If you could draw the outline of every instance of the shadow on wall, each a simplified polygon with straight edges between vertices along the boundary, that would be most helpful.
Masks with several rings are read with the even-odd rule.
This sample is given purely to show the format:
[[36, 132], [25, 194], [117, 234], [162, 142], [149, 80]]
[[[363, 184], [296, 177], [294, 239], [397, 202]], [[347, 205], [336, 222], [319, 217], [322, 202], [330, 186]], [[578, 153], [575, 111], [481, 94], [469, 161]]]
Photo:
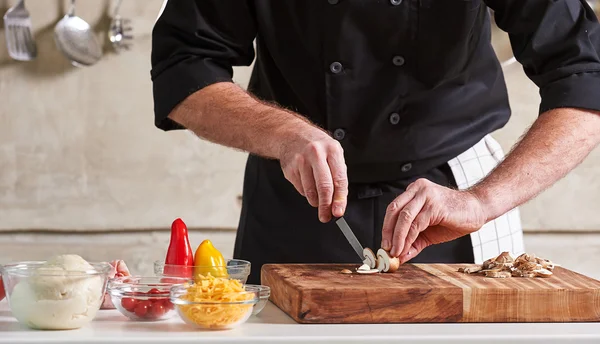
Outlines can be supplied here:
[[[56, 25], [64, 16], [67, 12], [69, 8], [63, 0], [55, 0], [56, 6], [56, 19], [51, 23], [35, 30], [33, 34], [37, 47], [38, 53], [35, 60], [26, 62], [17, 61], [10, 58], [9, 53], [0, 55], [0, 71], [10, 65], [19, 64], [23, 72], [30, 75], [34, 75], [38, 78], [51, 78], [58, 75], [78, 69], [79, 67], [73, 66], [57, 47], [54, 40], [54, 29]], [[105, 0], [102, 9], [102, 14], [98, 20], [90, 25], [100, 41], [103, 51], [103, 55], [113, 51], [110, 47], [110, 42], [107, 33], [110, 27], [111, 21], [110, 10], [111, 0]], [[4, 22], [2, 18], [6, 12], [11, 7], [8, 0], [0, 0], [0, 35], [4, 36], [5, 32], [4, 27]]]

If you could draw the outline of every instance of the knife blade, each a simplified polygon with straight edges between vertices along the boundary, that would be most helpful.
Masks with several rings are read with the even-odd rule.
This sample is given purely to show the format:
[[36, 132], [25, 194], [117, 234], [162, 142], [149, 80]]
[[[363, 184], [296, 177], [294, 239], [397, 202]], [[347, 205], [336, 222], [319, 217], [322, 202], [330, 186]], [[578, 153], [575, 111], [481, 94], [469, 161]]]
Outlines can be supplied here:
[[351, 229], [343, 217], [340, 217], [336, 222], [336, 223], [350, 244], [362, 261], [364, 260], [363, 248], [359, 241], [356, 237]]

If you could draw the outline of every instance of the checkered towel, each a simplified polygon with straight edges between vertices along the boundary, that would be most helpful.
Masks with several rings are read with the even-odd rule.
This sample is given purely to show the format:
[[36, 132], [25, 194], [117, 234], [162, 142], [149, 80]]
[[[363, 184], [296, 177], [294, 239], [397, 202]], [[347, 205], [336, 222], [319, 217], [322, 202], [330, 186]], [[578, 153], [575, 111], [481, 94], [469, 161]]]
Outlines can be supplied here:
[[[485, 260], [497, 255], [506, 250], [513, 256], [524, 253], [524, 242], [519, 210], [517, 207], [505, 214], [487, 223], [479, 230], [471, 234], [475, 263], [481, 263]], [[503, 151], [499, 143], [488, 134], [474, 146], [448, 162], [451, 168], [459, 189], [465, 189], [475, 184], [493, 170], [504, 157]]]

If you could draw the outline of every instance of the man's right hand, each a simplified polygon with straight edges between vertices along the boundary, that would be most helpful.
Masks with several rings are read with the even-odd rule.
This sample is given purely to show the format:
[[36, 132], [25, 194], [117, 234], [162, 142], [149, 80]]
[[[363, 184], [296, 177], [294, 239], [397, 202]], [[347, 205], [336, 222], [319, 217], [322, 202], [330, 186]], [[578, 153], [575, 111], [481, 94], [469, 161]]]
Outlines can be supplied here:
[[344, 213], [346, 208], [348, 192], [348, 185], [347, 170], [341, 145], [329, 135], [319, 129], [314, 128], [308, 132], [304, 131], [301, 135], [293, 137], [282, 146], [280, 161], [282, 169], [287, 180], [291, 182], [300, 194], [307, 198], [310, 205], [318, 208], [319, 220], [324, 223], [330, 221], [332, 216], [341, 217]]
[[243, 150], [261, 156], [279, 160], [285, 176], [302, 195], [306, 197], [311, 205], [319, 208], [319, 219], [323, 222], [329, 222], [332, 216], [339, 217], [345, 213], [348, 191], [348, 183], [346, 166], [341, 145], [324, 131], [310, 123], [306, 118], [288, 110], [255, 98], [234, 83], [220, 82], [208, 86], [187, 97], [169, 115], [170, 119], [190, 130], [200, 137], [215, 143]]

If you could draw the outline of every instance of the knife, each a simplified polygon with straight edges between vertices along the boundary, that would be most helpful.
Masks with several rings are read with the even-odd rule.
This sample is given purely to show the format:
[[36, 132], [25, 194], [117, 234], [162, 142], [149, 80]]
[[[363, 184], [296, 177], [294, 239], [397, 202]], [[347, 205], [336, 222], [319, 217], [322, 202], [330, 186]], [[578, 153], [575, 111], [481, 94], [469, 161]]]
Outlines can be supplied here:
[[363, 248], [351, 229], [343, 217], [340, 217], [336, 222], [336, 223], [350, 244], [360, 258], [361, 262], [365, 259], [363, 252]]

